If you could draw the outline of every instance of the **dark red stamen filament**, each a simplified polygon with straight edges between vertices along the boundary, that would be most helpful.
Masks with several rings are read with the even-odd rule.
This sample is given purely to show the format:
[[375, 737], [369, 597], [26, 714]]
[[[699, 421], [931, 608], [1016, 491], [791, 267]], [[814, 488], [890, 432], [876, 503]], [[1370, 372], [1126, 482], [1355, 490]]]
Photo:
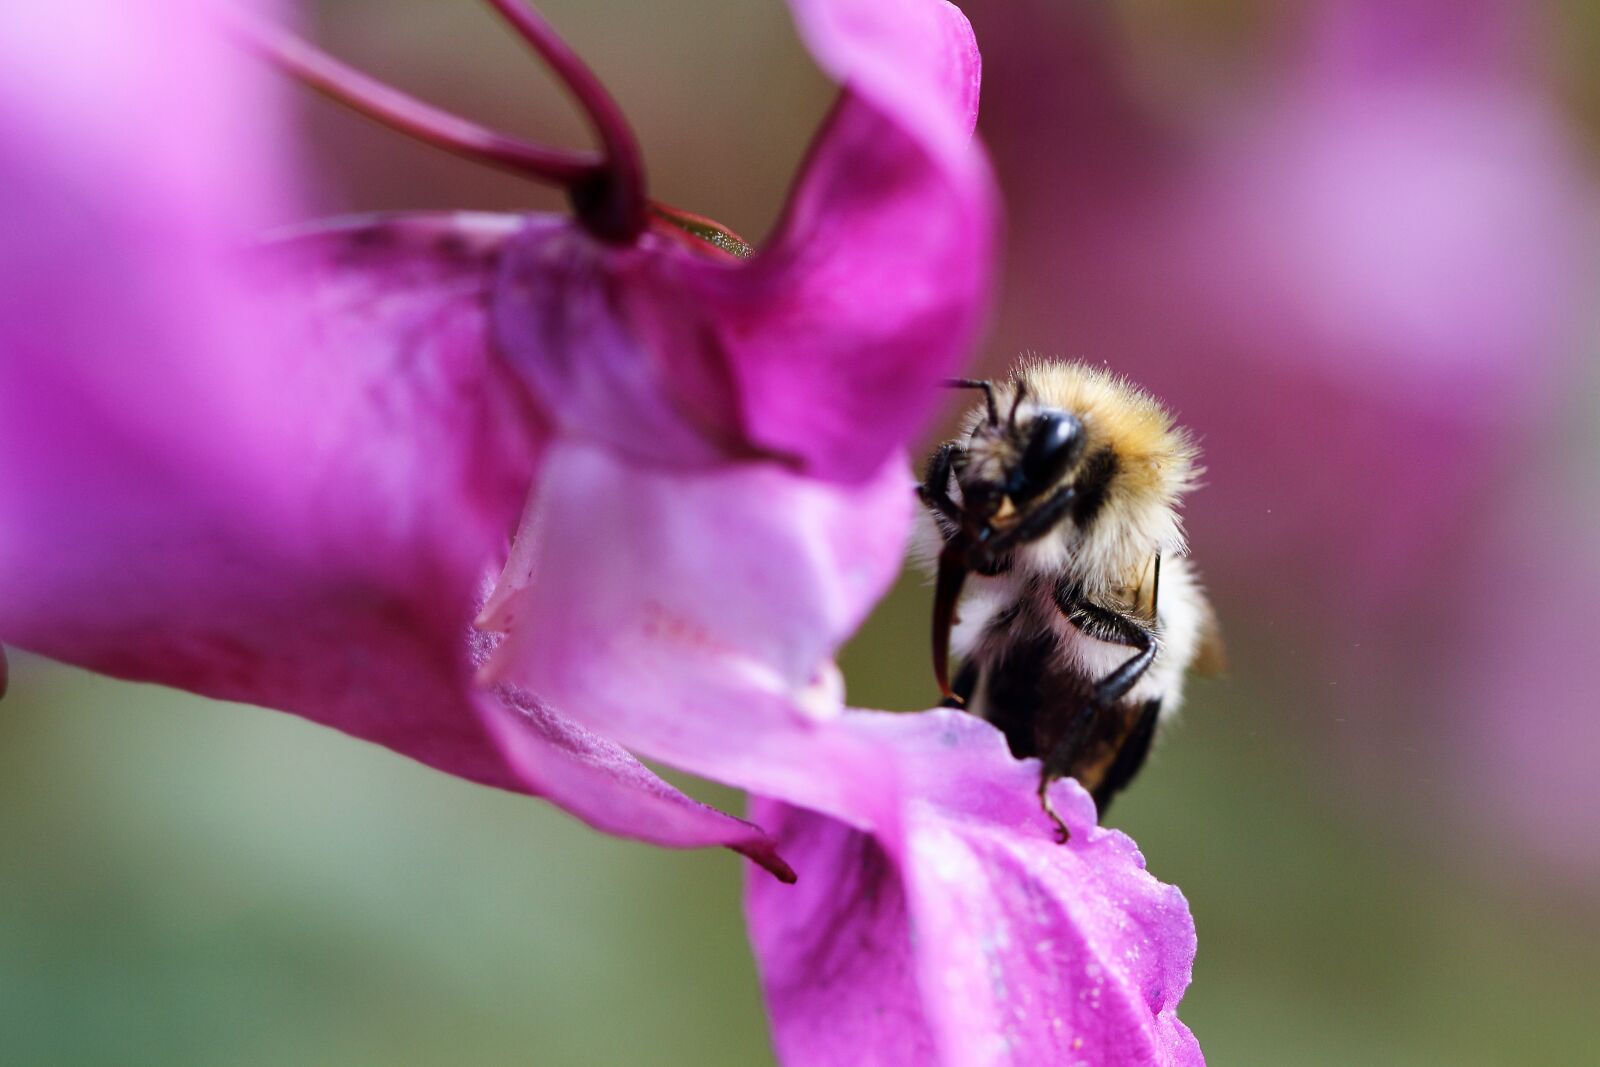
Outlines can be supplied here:
[[331, 99], [424, 142], [472, 159], [566, 188], [584, 225], [597, 235], [611, 241], [630, 242], [646, 227], [647, 215], [642, 159], [638, 143], [619, 108], [591, 71], [538, 14], [515, 0], [488, 0], [491, 5], [536, 49], [586, 112], [604, 150], [601, 154], [547, 147], [507, 135], [446, 112], [387, 85], [338, 60], [288, 32], [253, 21], [239, 20], [235, 26], [250, 47], [297, 79]]
[[596, 135], [601, 142], [608, 165], [602, 195], [608, 199], [607, 207], [619, 216], [609, 222], [626, 231], [629, 240], [646, 225], [646, 204], [643, 160], [638, 141], [616, 101], [604, 87], [595, 74], [537, 11], [520, 0], [487, 0], [490, 5], [519, 33], [550, 67], [585, 112]]

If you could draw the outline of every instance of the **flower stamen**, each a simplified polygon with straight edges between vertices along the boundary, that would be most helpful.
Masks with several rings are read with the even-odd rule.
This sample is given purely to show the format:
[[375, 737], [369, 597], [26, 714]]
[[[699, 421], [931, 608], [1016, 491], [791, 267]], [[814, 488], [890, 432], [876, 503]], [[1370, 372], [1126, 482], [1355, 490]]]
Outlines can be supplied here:
[[604, 165], [596, 153], [549, 148], [503, 134], [423, 102], [348, 65], [294, 35], [265, 23], [241, 21], [236, 28], [247, 45], [286, 73], [330, 99], [416, 139], [473, 160], [493, 165], [564, 187], [589, 178]]
[[735, 261], [748, 258], [754, 254], [753, 246], [729, 228], [711, 219], [656, 201], [650, 201], [649, 208], [652, 229], [656, 232], [679, 241], [698, 251]]
[[632, 242], [646, 227], [648, 218], [641, 153], [636, 138], [616, 103], [587, 66], [536, 12], [515, 0], [487, 0], [552, 68], [588, 117], [604, 150], [598, 153], [549, 147], [502, 133], [426, 103], [347, 64], [283, 29], [251, 19], [237, 18], [232, 27], [247, 47], [314, 91], [410, 137], [474, 161], [487, 164], [566, 189], [581, 223], [599, 238], [618, 243]]
[[576, 203], [581, 217], [584, 206], [607, 213], [604, 224], [614, 226], [623, 239], [632, 240], [646, 225], [645, 183], [642, 153], [637, 139], [618, 104], [591, 69], [536, 10], [520, 0], [486, 0], [550, 67], [585, 113], [602, 146], [607, 165], [606, 172], [600, 183], [587, 186], [588, 193], [601, 192], [602, 208]]

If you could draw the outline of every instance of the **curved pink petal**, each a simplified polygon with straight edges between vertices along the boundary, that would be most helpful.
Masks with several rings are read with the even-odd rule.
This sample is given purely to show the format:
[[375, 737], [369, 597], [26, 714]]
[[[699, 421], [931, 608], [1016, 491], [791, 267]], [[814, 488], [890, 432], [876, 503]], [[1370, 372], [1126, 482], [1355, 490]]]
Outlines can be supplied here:
[[1013, 761], [993, 727], [956, 711], [908, 716], [858, 713], [830, 723], [878, 752], [879, 803], [865, 830], [774, 800], [757, 800], [753, 810], [803, 872], [793, 889], [749, 879], [746, 905], [781, 1059], [788, 1065], [931, 1063], [958, 1065], [1028, 1065], [1042, 1063], [1193, 1065], [1204, 1063], [1198, 1045], [1175, 1011], [1188, 982], [1195, 949], [1194, 926], [1181, 892], [1150, 877], [1134, 844], [1119, 832], [1095, 828], [1092, 800], [1070, 780], [1055, 787], [1054, 802], [1074, 830], [1070, 845], [1057, 846], [1032, 794], [1034, 764]]
[[807, 471], [847, 481], [871, 477], [886, 456], [909, 440], [938, 398], [937, 382], [962, 367], [984, 322], [995, 263], [999, 203], [986, 158], [969, 137], [976, 112], [980, 65], [970, 26], [959, 10], [942, 0], [795, 0], [796, 22], [820, 64], [845, 86], [845, 93], [814, 145], [777, 230], [747, 267], [733, 271], [699, 264], [687, 280], [702, 302], [737, 383], [749, 436], [763, 450], [797, 458]]
[[824, 815], [769, 800], [753, 805], [801, 865], [803, 877], [784, 894], [767, 894], [754, 884], [747, 885], [746, 920], [761, 976], [778, 1059], [788, 1067], [899, 1067], [904, 1064], [940, 1064], [935, 1026], [920, 992], [914, 921], [896, 862], [874, 836]]
[[537, 692], [568, 715], [642, 753], [737, 784], [783, 773], [784, 754], [766, 747], [843, 706], [832, 655], [898, 573], [913, 500], [908, 472], [896, 457], [872, 480], [853, 487], [810, 479], [771, 464], [743, 464], [701, 472], [641, 468], [603, 447], [564, 442], [551, 445], [510, 566], [481, 625], [507, 633], [487, 672]]
[[982, 61], [971, 26], [959, 8], [945, 0], [788, 0], [800, 34], [818, 62], [832, 77], [928, 142], [959, 155], [977, 120]]
[[[159, 680], [215, 696], [289, 705], [360, 735], [405, 748], [420, 731], [415, 716], [390, 714], [394, 692], [368, 701], [353, 683], [364, 658], [414, 660], [425, 671], [452, 657], [483, 566], [499, 551], [516, 512], [503, 501], [506, 486], [527, 485], [535, 442], [501, 401], [484, 338], [482, 253], [448, 264], [411, 254], [378, 228], [290, 243], [274, 250], [268, 270], [250, 270], [220, 255], [208, 263], [213, 275], [236, 283], [230, 304], [190, 309], [154, 250], [113, 244], [69, 252], [100, 257], [108, 291], [122, 282], [140, 287], [141, 304], [122, 316], [122, 342], [73, 334], [70, 325], [11, 339], [7, 367], [15, 387], [0, 396], [0, 507], [11, 519], [0, 532], [0, 630], [10, 642], [114, 674]], [[137, 312], [181, 325], [215, 311], [249, 323], [249, 333], [202, 338], [157, 333]], [[440, 749], [472, 748], [477, 725], [466, 721], [441, 730]], [[351, 642], [370, 632], [383, 652]]]
[[777, 234], [749, 265], [735, 272], [712, 264], [695, 264], [687, 281], [696, 301], [708, 309], [708, 325], [733, 370], [748, 435], [757, 448], [791, 458], [809, 474], [849, 481], [870, 477], [886, 456], [909, 441], [940, 396], [939, 381], [957, 372], [969, 358], [985, 316], [994, 267], [996, 207], [985, 164], [975, 149], [959, 160], [941, 159], [865, 101], [846, 94], [820, 137]]
[[[779, 854], [774, 842], [762, 829], [692, 799], [657, 776], [619, 745], [566, 719], [532, 694], [513, 686], [501, 685], [488, 694], [476, 693], [472, 699], [491, 739], [514, 776], [510, 788], [546, 798], [599, 831], [667, 847], [692, 848], [721, 845], [741, 853], [784, 882], [795, 882], [795, 873]], [[478, 634], [469, 640], [473, 665], [480, 668], [495, 642]], [[452, 680], [459, 688], [464, 681], [458, 676]]]

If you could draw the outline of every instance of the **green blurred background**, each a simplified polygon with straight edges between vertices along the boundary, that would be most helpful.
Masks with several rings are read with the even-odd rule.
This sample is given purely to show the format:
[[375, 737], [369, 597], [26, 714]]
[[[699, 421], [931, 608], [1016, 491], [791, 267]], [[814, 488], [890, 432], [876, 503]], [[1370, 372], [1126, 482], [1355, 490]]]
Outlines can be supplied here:
[[[761, 1002], [741, 923], [739, 861], [729, 853], [669, 853], [601, 837], [543, 804], [472, 787], [293, 718], [100, 679], [19, 655], [0, 717], [0, 1061], [66, 1064], [759, 1064], [771, 1062]], [[1200, 929], [1194, 982], [1180, 1010], [1215, 1065], [1600, 1064], [1590, 1016], [1600, 985], [1600, 892], [1591, 877], [1506, 858], [1471, 820], [1441, 820], [1425, 764], [1412, 793], [1368, 796], [1359, 766], [1337, 756], [1295, 706], [1306, 683], [1271, 617], [1238, 617], [1226, 585], [1216, 590], [1235, 649], [1232, 678], [1197, 686], [1187, 714], [1110, 820], [1136, 837], [1156, 875], [1184, 888]], [[702, 0], [650, 5], [612, 0], [552, 0], [540, 5], [616, 91], [644, 138], [656, 195], [756, 236], [765, 232], [832, 89], [811, 67], [778, 0]], [[581, 143], [583, 129], [539, 69], [478, 5], [462, 0], [329, 0], [306, 13], [304, 29], [335, 52], [440, 103], [539, 139]], [[397, 208], [559, 208], [547, 192], [416, 147], [319, 103], [303, 100], [308, 160], [329, 177], [313, 191], [319, 212]], [[908, 576], [844, 656], [853, 704], [912, 709], [928, 703], [925, 587]], [[1262, 4], [1142, 0], [1127, 7], [1132, 34], [1159, 56], [1179, 38], [1223, 61], [1257, 46]], [[1594, 13], [1578, 0], [1553, 11], [1556, 79], [1576, 122], [1600, 112]], [[697, 793], [736, 807], [738, 798], [696, 783]]]

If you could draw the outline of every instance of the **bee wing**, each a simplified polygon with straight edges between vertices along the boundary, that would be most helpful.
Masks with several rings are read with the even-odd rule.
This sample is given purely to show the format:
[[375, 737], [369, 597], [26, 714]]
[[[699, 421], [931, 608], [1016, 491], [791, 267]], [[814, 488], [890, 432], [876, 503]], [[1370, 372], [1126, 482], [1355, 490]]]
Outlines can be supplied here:
[[1131, 614], [1142, 620], [1154, 623], [1158, 618], [1161, 565], [1161, 556], [1159, 551], [1147, 559], [1142, 566], [1133, 584], [1133, 590], [1131, 598]]
[[1217, 615], [1209, 600], [1203, 594], [1198, 597], [1202, 611], [1199, 642], [1196, 655], [1191, 669], [1197, 674], [1204, 677], [1216, 677], [1226, 673], [1228, 666], [1226, 647]]

